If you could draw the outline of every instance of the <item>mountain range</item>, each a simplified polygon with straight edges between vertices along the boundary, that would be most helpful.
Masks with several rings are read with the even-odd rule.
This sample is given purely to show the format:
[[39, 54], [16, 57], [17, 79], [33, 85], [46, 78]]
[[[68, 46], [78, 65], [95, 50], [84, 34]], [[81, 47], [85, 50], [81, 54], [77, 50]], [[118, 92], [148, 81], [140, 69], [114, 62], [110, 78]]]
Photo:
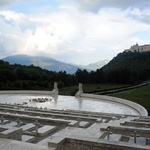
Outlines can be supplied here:
[[36, 56], [20, 55], [12, 55], [14, 56], [9, 56], [2, 59], [3, 60], [9, 62], [11, 64], [17, 64], [29, 66], [30, 65], [38, 66], [44, 69], [48, 69], [47, 70], [59, 72], [60, 71], [65, 71], [70, 74], [76, 73], [77, 69], [81, 69], [81, 70], [85, 69], [89, 71], [99, 69], [108, 63], [108, 60], [100, 61], [99, 62], [90, 64], [86, 66], [80, 65], [74, 65], [59, 61], [49, 57], [41, 56]]
[[95, 63], [91, 63], [85, 66], [83, 65], [78, 65], [81, 67], [86, 69], [95, 70], [99, 69], [106, 65], [109, 61], [108, 59], [104, 59], [106, 60], [101, 60]]

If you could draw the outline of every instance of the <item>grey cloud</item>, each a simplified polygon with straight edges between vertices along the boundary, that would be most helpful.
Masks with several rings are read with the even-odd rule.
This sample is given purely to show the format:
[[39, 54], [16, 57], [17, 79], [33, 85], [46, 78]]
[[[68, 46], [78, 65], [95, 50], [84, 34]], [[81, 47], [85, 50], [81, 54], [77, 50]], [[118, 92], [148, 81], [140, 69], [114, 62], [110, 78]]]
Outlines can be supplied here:
[[12, 1], [14, 0], [0, 0], [0, 7], [8, 5], [14, 2]]
[[145, 23], [146, 24], [150, 24], [150, 20], [149, 17], [150, 19], [150, 14], [146, 14], [136, 15], [132, 14], [134, 15], [130, 14], [130, 18], [131, 16], [132, 18], [140, 21]]
[[134, 7], [142, 9], [146, 7], [149, 7], [150, 5], [150, 0], [75, 0], [81, 9], [87, 10], [90, 11], [95, 11], [95, 12], [99, 10], [104, 7], [114, 7], [123, 9], [132, 8], [136, 8]]
[[0, 8], [3, 7], [16, 3], [21, 2], [32, 1], [30, 0], [0, 0]]

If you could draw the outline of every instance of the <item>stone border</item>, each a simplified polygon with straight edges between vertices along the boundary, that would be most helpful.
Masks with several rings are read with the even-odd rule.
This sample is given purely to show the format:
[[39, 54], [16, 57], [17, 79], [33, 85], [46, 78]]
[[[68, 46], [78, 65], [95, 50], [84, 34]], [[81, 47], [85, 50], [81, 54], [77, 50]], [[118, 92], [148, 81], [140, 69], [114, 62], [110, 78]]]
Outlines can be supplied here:
[[31, 90], [8, 90], [0, 91], [0, 94], [9, 94], [7, 93], [12, 94], [38, 94], [42, 95], [40, 94], [48, 95], [52, 96], [57, 99], [58, 97], [58, 89], [57, 84], [58, 83], [54, 82], [54, 87], [52, 91], [45, 91]]
[[[149, 146], [148, 145], [146, 146], [138, 145], [130, 143], [124, 142], [118, 142], [102, 140], [95, 141], [88, 138], [84, 139], [72, 138], [66, 138], [60, 142], [59, 143], [56, 148], [56, 150], [67, 150], [74, 149], [72, 150], [76, 149], [75, 150], [79, 149], [94, 150], [130, 150], [128, 149], [137, 150], [149, 150]], [[47, 143], [51, 146], [53, 145], [51, 143]]]
[[31, 90], [8, 90], [4, 91], [0, 91], [0, 94], [38, 94], [42, 95], [40, 94], [46, 95], [50, 95], [51, 93], [51, 91], [39, 91], [35, 90], [37, 91]]
[[140, 114], [138, 115], [144, 116], [148, 116], [148, 113], [146, 109], [142, 106], [136, 103], [125, 99], [119, 98], [108, 96], [101, 95], [87, 94], [82, 93], [80, 96], [80, 97], [91, 98], [99, 99], [104, 100], [115, 102], [126, 105], [132, 108], [138, 112]]

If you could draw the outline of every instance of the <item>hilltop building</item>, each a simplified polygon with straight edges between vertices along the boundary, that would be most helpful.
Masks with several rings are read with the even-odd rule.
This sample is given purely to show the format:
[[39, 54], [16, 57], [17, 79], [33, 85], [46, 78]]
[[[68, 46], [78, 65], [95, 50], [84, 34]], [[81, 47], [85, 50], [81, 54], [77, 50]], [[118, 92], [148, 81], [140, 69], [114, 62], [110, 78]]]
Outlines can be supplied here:
[[138, 43], [135, 45], [131, 46], [131, 48], [130, 49], [126, 49], [125, 52], [130, 52], [128, 51], [133, 52], [146, 52], [150, 51], [150, 44], [143, 45], [139, 46], [141, 45], [138, 45]]

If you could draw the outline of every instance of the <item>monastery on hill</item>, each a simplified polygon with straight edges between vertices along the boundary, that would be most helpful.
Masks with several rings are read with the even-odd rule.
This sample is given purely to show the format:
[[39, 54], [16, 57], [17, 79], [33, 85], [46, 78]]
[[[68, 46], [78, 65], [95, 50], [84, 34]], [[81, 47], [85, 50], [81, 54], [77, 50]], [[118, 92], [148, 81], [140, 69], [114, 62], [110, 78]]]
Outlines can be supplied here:
[[150, 44], [143, 45], [139, 46], [137, 42], [137, 44], [132, 46], [131, 47], [130, 49], [126, 49], [125, 52], [130, 52], [128, 51], [135, 52], [145, 52], [150, 51]]

